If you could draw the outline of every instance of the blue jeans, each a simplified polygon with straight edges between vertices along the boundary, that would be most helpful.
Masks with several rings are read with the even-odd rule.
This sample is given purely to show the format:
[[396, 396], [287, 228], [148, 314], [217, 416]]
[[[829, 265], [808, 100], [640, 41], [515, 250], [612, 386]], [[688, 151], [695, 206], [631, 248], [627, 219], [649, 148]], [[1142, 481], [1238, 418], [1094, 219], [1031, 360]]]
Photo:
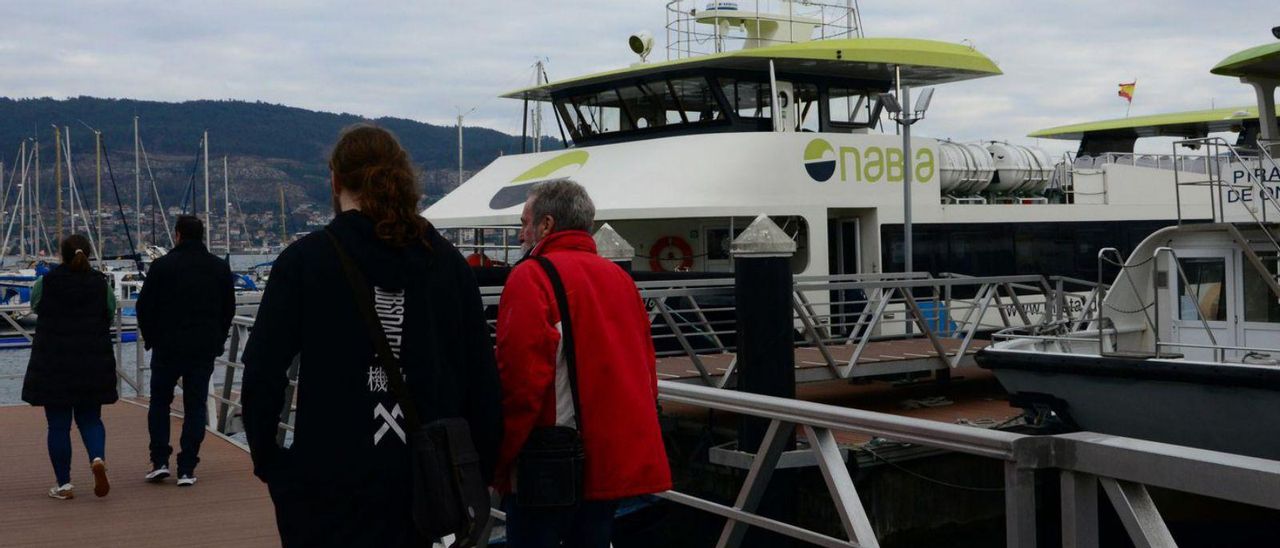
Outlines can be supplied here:
[[213, 360], [198, 360], [194, 363], [172, 363], [152, 358], [151, 395], [148, 413], [148, 423], [150, 438], [149, 451], [153, 466], [167, 466], [172, 450], [170, 443], [170, 423], [169, 412], [174, 396], [175, 387], [180, 377], [183, 382], [183, 409], [184, 417], [180, 439], [180, 452], [177, 459], [177, 474], [192, 474], [199, 461], [198, 453], [203, 440], [208, 419], [206, 401], [208, 397], [210, 379], [213, 372]]
[[575, 508], [561, 509], [521, 508], [516, 504], [513, 495], [508, 497], [504, 504], [507, 520], [507, 548], [553, 548], [563, 546], [569, 548], [609, 548], [613, 521], [619, 501], [584, 501]]
[[72, 455], [70, 432], [73, 416], [91, 463], [94, 458], [105, 458], [105, 429], [101, 419], [101, 405], [85, 406], [45, 406], [45, 412], [48, 424], [47, 444], [51, 462], [59, 486], [70, 482], [70, 470]]

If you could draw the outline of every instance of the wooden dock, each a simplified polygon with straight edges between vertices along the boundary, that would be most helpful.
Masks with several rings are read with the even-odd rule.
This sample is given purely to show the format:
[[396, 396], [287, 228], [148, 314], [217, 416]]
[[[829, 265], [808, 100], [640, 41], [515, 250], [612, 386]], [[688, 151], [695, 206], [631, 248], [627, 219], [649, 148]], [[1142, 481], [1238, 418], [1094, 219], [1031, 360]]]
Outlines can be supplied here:
[[[55, 482], [46, 447], [46, 422], [42, 409], [26, 406], [0, 407], [0, 547], [46, 546], [145, 547], [206, 546], [279, 547], [274, 511], [265, 486], [253, 474], [248, 450], [213, 433], [208, 433], [200, 451], [199, 482], [193, 487], [177, 488], [172, 477], [161, 484], [147, 484], [141, 479], [149, 469], [146, 407], [128, 400], [103, 407], [103, 419], [107, 434], [106, 454], [112, 488], [108, 497], [95, 498], [87, 458], [76, 430], [72, 431], [72, 482], [76, 487], [74, 500], [49, 499], [46, 492]], [[182, 419], [173, 416], [170, 432], [176, 452]]]
[[[886, 340], [867, 343], [856, 364], [851, 377], [861, 377], [912, 372], [945, 367], [939, 359], [939, 354], [927, 338]], [[795, 348], [796, 383], [820, 382], [837, 378], [820, 349], [811, 345]], [[700, 382], [701, 376], [692, 359], [686, 355], [660, 357], [657, 361], [658, 378], [662, 380]], [[712, 379], [717, 381], [736, 364], [736, 355], [731, 352], [698, 354], [698, 358]], [[844, 366], [854, 356], [854, 345], [826, 345], [826, 350], [837, 365]], [[976, 364], [971, 356], [990, 343], [983, 340], [973, 340], [964, 351], [960, 366], [971, 368]], [[942, 337], [939, 341], [947, 357], [953, 357], [961, 348], [962, 340]]]

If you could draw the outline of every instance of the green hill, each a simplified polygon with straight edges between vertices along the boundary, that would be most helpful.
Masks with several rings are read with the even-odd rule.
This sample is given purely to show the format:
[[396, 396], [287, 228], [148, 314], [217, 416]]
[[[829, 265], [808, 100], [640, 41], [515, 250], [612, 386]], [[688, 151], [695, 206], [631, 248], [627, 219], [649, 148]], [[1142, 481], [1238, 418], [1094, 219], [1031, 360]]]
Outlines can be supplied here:
[[[328, 203], [326, 154], [342, 128], [361, 121], [372, 121], [396, 132], [422, 172], [428, 200], [437, 199], [456, 184], [456, 129], [397, 118], [368, 119], [354, 114], [334, 114], [260, 102], [202, 100], [178, 103], [81, 97], [62, 100], [0, 98], [0, 156], [11, 169], [22, 140], [35, 136], [40, 140], [42, 176], [51, 181], [53, 165], [53, 125], [69, 127], [76, 176], [81, 187], [93, 177], [93, 136], [88, 126], [102, 130], [111, 167], [125, 203], [133, 202], [133, 117], [140, 117], [140, 133], [161, 198], [167, 206], [181, 202], [192, 179], [202, 131], [209, 130], [211, 177], [222, 182], [221, 158], [228, 155], [230, 184], [248, 211], [270, 209], [283, 186], [290, 201]], [[479, 127], [464, 127], [466, 172], [478, 170], [501, 154], [519, 153], [521, 137]], [[52, 185], [45, 185], [43, 195], [50, 195]], [[197, 184], [202, 187], [204, 178], [197, 175]], [[548, 140], [544, 147], [560, 146]]]

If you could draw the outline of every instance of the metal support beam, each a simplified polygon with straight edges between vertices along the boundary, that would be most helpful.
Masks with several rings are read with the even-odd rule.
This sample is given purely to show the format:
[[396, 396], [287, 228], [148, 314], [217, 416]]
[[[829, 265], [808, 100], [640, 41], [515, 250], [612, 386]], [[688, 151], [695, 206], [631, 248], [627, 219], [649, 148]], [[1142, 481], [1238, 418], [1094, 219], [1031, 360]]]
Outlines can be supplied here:
[[[789, 446], [794, 430], [794, 424], [774, 420], [770, 424], [753, 461], [738, 497], [734, 504], [734, 509], [749, 513], [755, 513], [764, 494], [783, 451]], [[729, 518], [716, 545], [719, 548], [735, 548], [740, 545], [747, 531], [747, 523]]]
[[1063, 548], [1097, 548], [1099, 544], [1098, 513], [1098, 482], [1095, 476], [1067, 471], [1063, 471], [1060, 476], [1062, 532]]
[[1136, 548], [1165, 548], [1177, 546], [1159, 512], [1144, 485], [1107, 478], [1098, 478]]
[[806, 425], [804, 431], [818, 459], [818, 463], [829, 491], [833, 498], [843, 527], [849, 539], [855, 542], [860, 546], [875, 547], [879, 546], [869, 518], [859, 496], [831, 431]]
[[1035, 548], [1037, 544], [1037, 530], [1035, 484], [1035, 473], [1033, 469], [1021, 468], [1014, 462], [1005, 462], [1005, 469], [1006, 539], [1008, 548]]

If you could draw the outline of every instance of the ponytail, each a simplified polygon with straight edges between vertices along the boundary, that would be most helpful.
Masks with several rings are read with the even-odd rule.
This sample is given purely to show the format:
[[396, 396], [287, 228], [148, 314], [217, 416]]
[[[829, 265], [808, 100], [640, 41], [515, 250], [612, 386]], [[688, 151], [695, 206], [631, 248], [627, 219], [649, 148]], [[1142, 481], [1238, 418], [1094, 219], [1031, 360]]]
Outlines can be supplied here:
[[374, 220], [376, 237], [394, 246], [401, 247], [415, 241], [426, 242], [425, 238], [430, 228], [430, 223], [420, 215], [417, 209], [420, 196], [417, 186], [417, 178], [408, 155], [392, 133], [382, 128], [368, 124], [358, 124], [343, 131], [330, 156], [329, 166], [338, 186], [353, 193], [359, 201], [361, 212]]
[[61, 243], [60, 250], [63, 264], [70, 270], [74, 272], [86, 272], [90, 270], [90, 266], [89, 255], [92, 251], [91, 246], [88, 240], [85, 236], [78, 234], [72, 234], [64, 239]]

